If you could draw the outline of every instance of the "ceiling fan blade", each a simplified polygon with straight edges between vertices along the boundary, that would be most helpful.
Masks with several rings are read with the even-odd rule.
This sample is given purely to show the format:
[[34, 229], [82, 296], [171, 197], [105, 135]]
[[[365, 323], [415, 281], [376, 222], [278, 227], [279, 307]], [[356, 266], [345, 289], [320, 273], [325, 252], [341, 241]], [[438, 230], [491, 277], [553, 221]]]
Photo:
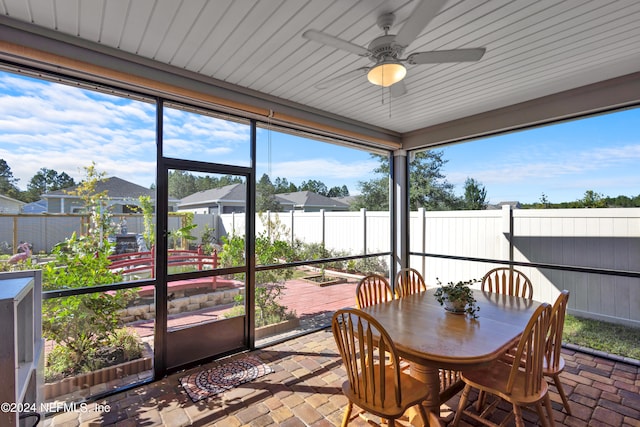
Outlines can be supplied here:
[[314, 87], [318, 89], [326, 89], [336, 85], [340, 83], [344, 82], [366, 75], [369, 70], [369, 67], [362, 67], [337, 76], [334, 76], [323, 80], [315, 84]]
[[395, 37], [396, 44], [405, 47], [409, 46], [418, 36], [422, 31], [438, 13], [446, 2], [446, 0], [422, 0], [415, 8]]
[[307, 30], [302, 35], [304, 38], [353, 53], [365, 57], [370, 56], [370, 52], [365, 48], [342, 39], [333, 36], [317, 30]]
[[405, 61], [410, 64], [429, 64], [455, 62], [471, 62], [480, 60], [484, 54], [486, 50], [485, 48], [471, 48], [469, 49], [445, 50], [440, 51], [420, 52], [414, 53], [408, 56]]
[[390, 95], [391, 97], [396, 98], [397, 98], [404, 95], [407, 91], [406, 86], [403, 79], [400, 81], [394, 84], [389, 87]]

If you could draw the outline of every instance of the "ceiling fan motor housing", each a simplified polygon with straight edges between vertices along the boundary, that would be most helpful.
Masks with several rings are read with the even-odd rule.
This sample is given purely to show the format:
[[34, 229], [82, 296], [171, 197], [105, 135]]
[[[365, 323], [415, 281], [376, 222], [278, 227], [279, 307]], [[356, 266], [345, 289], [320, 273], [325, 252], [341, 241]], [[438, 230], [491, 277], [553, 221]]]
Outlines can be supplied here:
[[386, 35], [375, 38], [369, 45], [368, 49], [371, 53], [371, 59], [375, 62], [379, 62], [385, 60], [397, 60], [401, 55], [403, 50], [402, 47], [395, 44], [395, 35]]

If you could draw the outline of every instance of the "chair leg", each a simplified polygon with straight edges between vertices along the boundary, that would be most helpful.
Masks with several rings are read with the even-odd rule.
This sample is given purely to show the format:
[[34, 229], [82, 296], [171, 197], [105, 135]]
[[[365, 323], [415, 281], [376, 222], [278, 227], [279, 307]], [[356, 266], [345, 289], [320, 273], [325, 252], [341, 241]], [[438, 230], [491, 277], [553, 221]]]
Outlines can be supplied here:
[[560, 380], [559, 374], [554, 374], [553, 377], [554, 383], [563, 402], [563, 405], [568, 415], [572, 415], [568, 399], [563, 388], [562, 384]]
[[543, 427], [549, 427], [549, 423], [547, 419], [547, 417], [543, 412], [542, 407], [542, 403], [538, 401], [535, 405], [535, 409], [538, 415], [540, 422]]
[[547, 393], [545, 396], [544, 401], [545, 399], [545, 405], [547, 412], [548, 423], [550, 427], [555, 427], [555, 422], [553, 416], [553, 412], [552, 408], [551, 401], [549, 394]]
[[349, 423], [349, 419], [350, 419], [353, 406], [353, 402], [349, 401], [346, 408], [342, 423], [342, 427], [347, 427]]
[[513, 404], [513, 412], [514, 414], [516, 427], [525, 427], [525, 426], [522, 415], [522, 410], [519, 405]]
[[485, 402], [486, 394], [484, 391], [480, 390], [478, 396], [478, 398], [476, 404], [476, 409], [478, 413], [481, 413]]
[[467, 384], [464, 388], [460, 398], [458, 407], [453, 421], [452, 424], [453, 427], [457, 427], [462, 415], [462, 413], [467, 402], [468, 398], [471, 388], [471, 386]]
[[419, 414], [421, 419], [424, 426], [430, 426], [430, 420], [423, 405], [421, 404], [417, 404], [416, 406], [418, 409]]

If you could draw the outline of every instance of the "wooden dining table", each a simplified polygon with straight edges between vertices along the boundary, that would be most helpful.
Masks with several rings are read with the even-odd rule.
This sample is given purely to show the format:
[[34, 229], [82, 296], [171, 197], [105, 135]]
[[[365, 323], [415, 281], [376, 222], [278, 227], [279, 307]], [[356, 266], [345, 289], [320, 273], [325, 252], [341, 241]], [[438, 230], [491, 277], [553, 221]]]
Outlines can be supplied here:
[[411, 375], [423, 381], [431, 392], [424, 404], [427, 409], [438, 414], [440, 405], [439, 396], [440, 389], [439, 368], [457, 370], [467, 370], [477, 368], [494, 361], [517, 343], [533, 313], [541, 303], [530, 299], [474, 290], [473, 294], [479, 308], [476, 320], [467, 314], [448, 313], [437, 301], [434, 295], [436, 287], [423, 292], [410, 295], [389, 302], [376, 304], [362, 309], [380, 322], [390, 335], [396, 346], [399, 356], [410, 362]]

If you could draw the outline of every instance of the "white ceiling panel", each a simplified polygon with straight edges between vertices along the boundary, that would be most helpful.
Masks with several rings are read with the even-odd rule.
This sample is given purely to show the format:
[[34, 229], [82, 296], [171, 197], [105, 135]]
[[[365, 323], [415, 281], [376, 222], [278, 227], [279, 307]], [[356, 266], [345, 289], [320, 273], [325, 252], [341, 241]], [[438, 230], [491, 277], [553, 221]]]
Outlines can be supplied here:
[[1, 0], [0, 11], [6, 17], [154, 60], [238, 86], [396, 132], [404, 133], [585, 85], [640, 71], [640, 1], [634, 0], [511, 0], [449, 0], [407, 49], [402, 58], [413, 52], [479, 47], [488, 49], [479, 62], [418, 65], [407, 65], [406, 95], [390, 99], [388, 90], [369, 84], [364, 74], [323, 90], [314, 86], [322, 80], [374, 64], [369, 59], [301, 37], [306, 29], [316, 29], [363, 47], [384, 33], [375, 22], [381, 14], [393, 12], [397, 18], [389, 33], [395, 34], [410, 17], [419, 0], [268, 0], [191, 0], [187, 1], [165, 0]]

